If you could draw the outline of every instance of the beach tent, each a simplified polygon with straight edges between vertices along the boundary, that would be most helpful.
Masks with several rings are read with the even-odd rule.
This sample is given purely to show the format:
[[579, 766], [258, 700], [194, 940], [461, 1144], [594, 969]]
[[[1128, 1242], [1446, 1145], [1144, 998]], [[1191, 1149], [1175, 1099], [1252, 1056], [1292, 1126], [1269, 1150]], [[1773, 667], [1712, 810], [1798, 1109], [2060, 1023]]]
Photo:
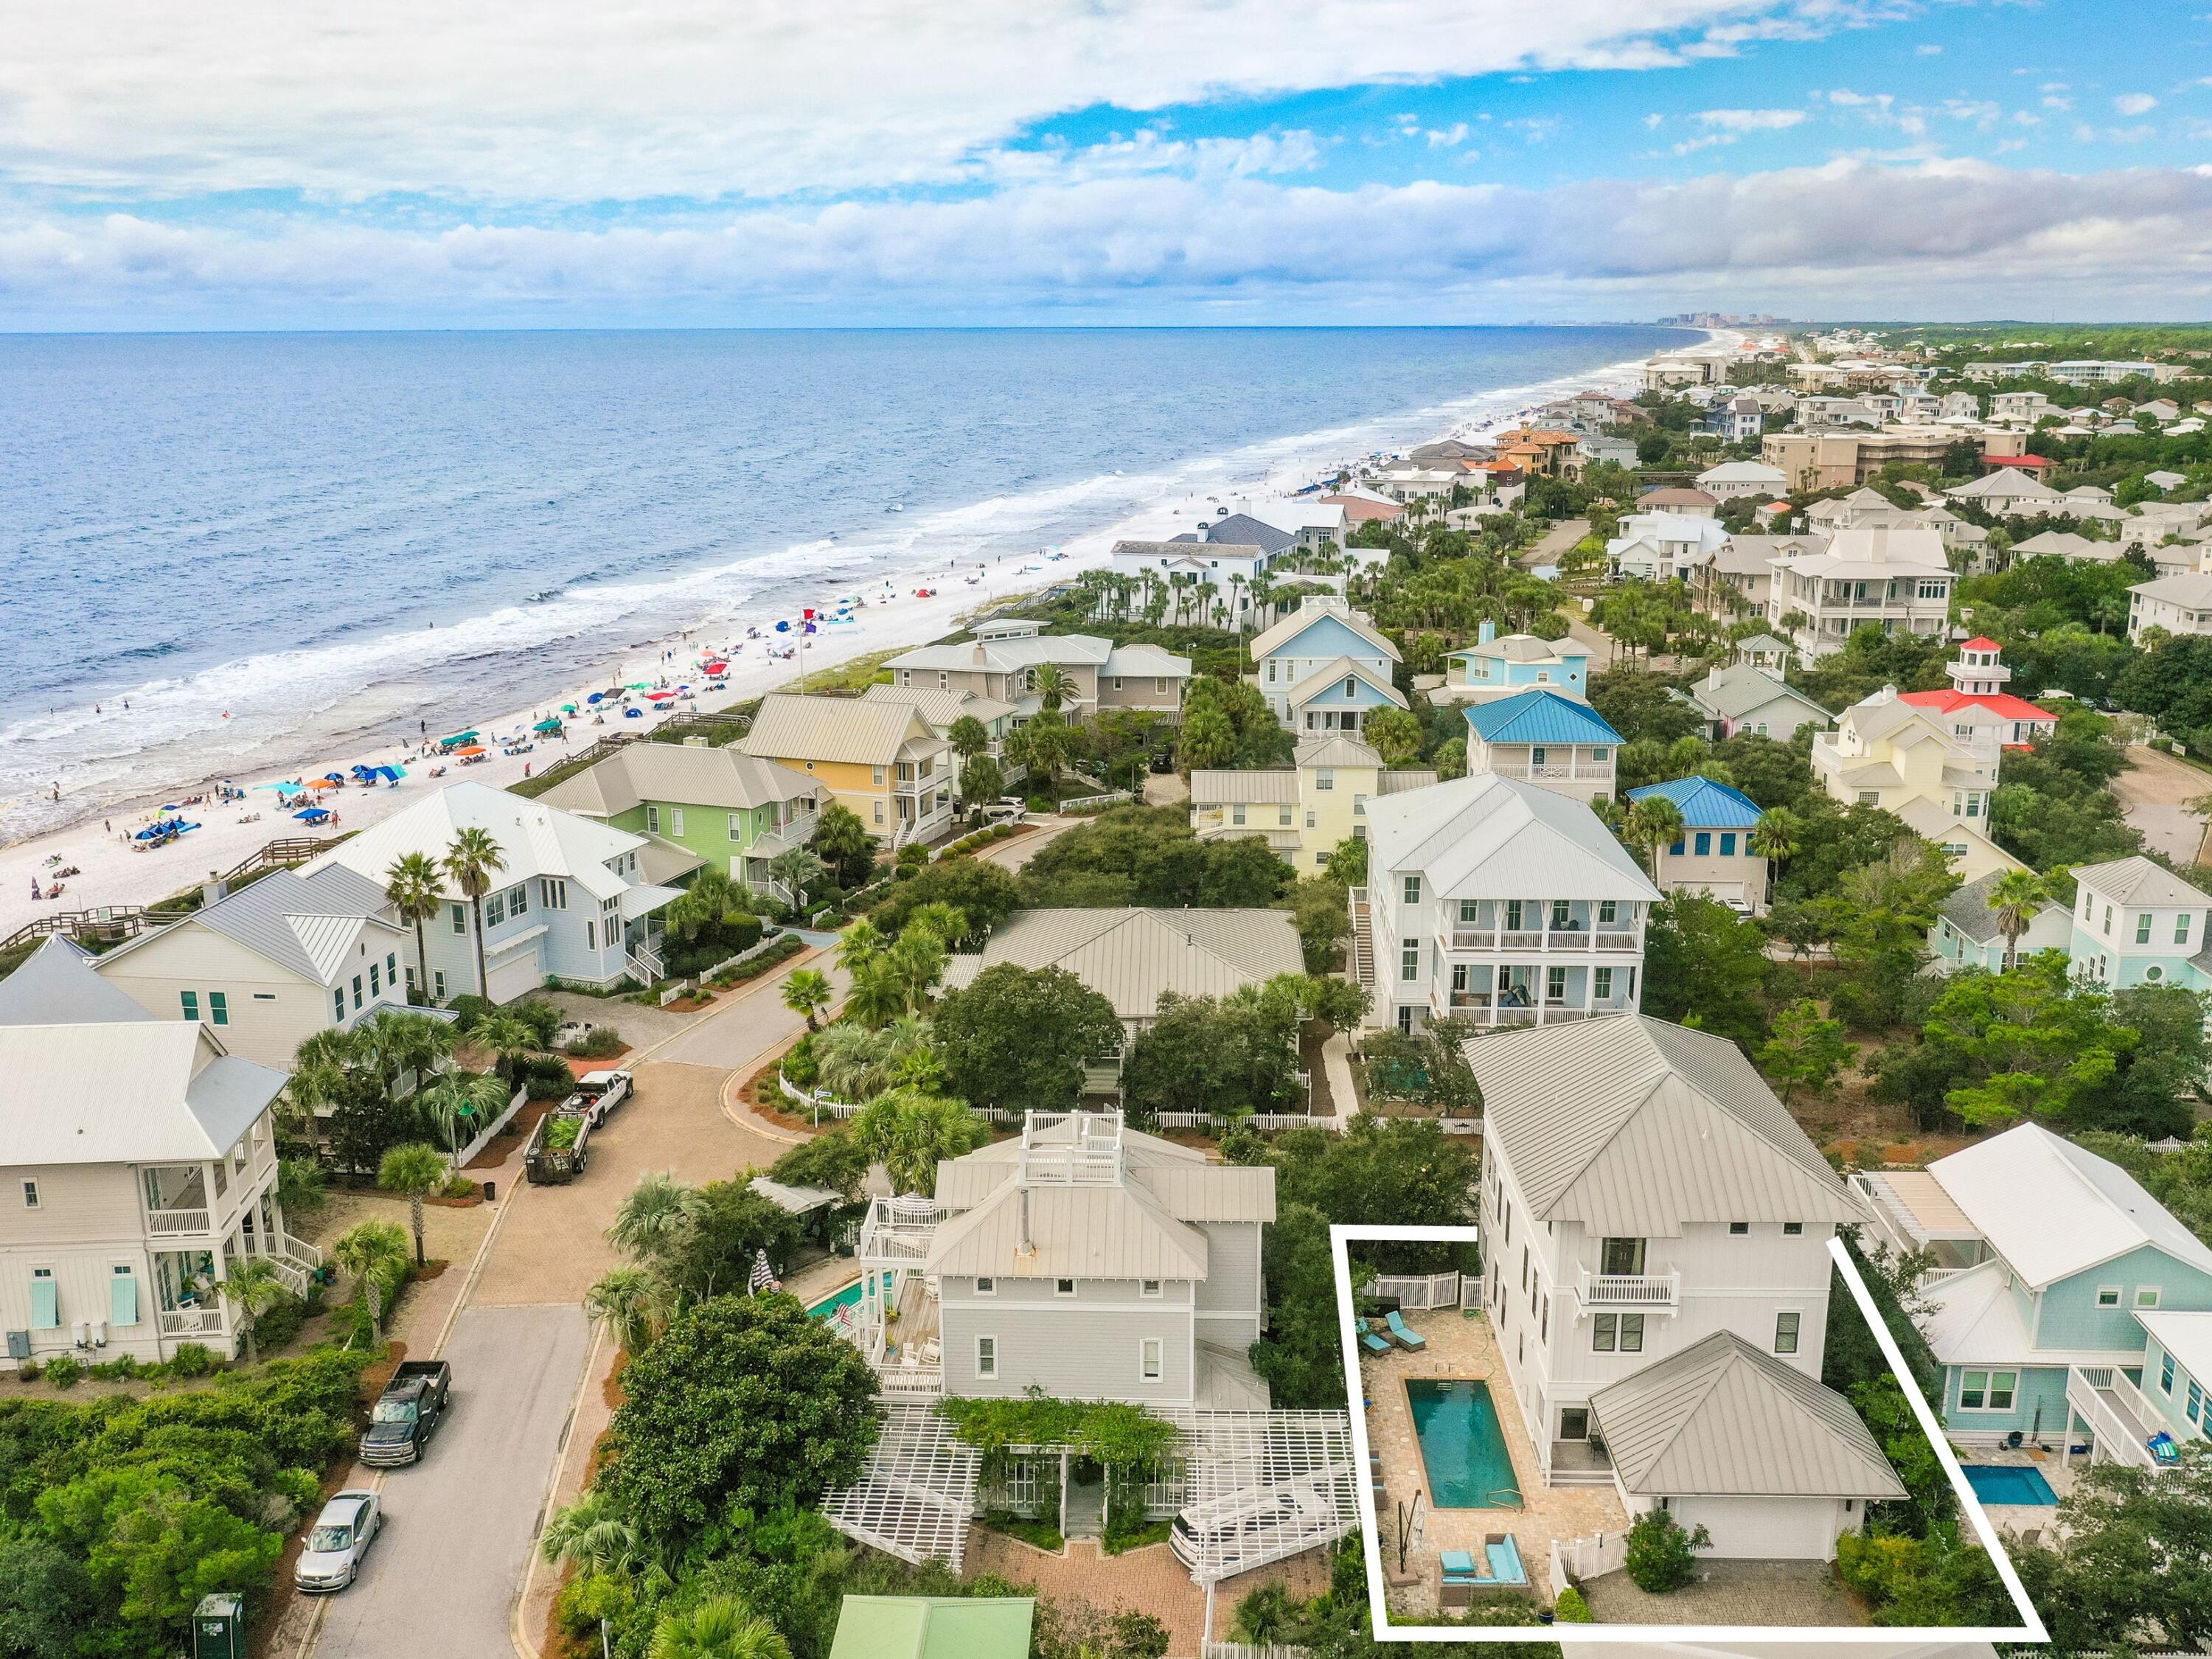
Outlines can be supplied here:
[[307, 781], [305, 787], [314, 790], [325, 790], [337, 787], [339, 781], [328, 778], [317, 778]]
[[293, 814], [296, 819], [311, 823], [318, 823], [326, 820], [331, 816], [328, 810], [319, 807], [310, 807]]
[[677, 694], [668, 691], [657, 691], [647, 694], [647, 700], [656, 702], [663, 702], [672, 699]]
[[555, 719], [548, 719], [537, 723], [532, 729], [535, 732], [541, 733], [560, 733], [563, 729], [562, 722]]
[[464, 757], [484, 754], [486, 751], [481, 744], [470, 744], [454, 751], [457, 755]]

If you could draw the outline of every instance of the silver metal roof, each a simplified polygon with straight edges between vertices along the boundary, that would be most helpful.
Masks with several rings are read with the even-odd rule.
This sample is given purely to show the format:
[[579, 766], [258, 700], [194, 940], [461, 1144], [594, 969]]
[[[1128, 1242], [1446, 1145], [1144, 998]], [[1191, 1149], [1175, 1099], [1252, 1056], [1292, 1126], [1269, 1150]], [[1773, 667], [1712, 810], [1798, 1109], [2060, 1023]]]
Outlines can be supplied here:
[[2120, 860], [2075, 868], [2073, 873], [2076, 882], [2087, 884], [2100, 896], [2117, 902], [2146, 906], [2197, 907], [2212, 904], [2212, 899], [2144, 856], [2134, 855]]
[[365, 925], [390, 938], [372, 948], [380, 956], [407, 932], [385, 918], [387, 902], [382, 885], [343, 864], [321, 866], [305, 877], [291, 870], [276, 870], [155, 933], [143, 934], [102, 957], [102, 963], [118, 962], [179, 928], [206, 927], [277, 966], [322, 986], [331, 983]]
[[974, 1209], [938, 1226], [933, 1236], [925, 1271], [938, 1274], [1204, 1280], [1208, 1269], [1208, 1241], [1203, 1231], [1171, 1216], [1153, 1195], [1133, 1182], [1029, 1186], [1009, 1180]]
[[628, 744], [585, 770], [560, 782], [538, 798], [556, 808], [601, 817], [614, 817], [647, 801], [738, 810], [811, 796], [823, 787], [814, 778], [746, 752], [735, 744], [712, 746], [639, 741]]
[[1334, 620], [1373, 647], [1379, 654], [1394, 662], [1401, 659], [1399, 650], [1365, 616], [1339, 603], [1308, 604], [1261, 631], [1250, 641], [1250, 656], [1255, 662], [1325, 619]]
[[1887, 1500], [1904, 1498], [1906, 1492], [1863, 1422], [1843, 1396], [1724, 1329], [1593, 1393], [1589, 1405], [1611, 1455], [1616, 1476], [1629, 1492], [1651, 1496], [1790, 1496]]
[[1379, 882], [1386, 872], [1423, 873], [1436, 893], [1451, 897], [1536, 898], [1560, 897], [1654, 902], [1663, 896], [1586, 804], [1540, 786], [1490, 773], [1382, 795], [1367, 804], [1371, 868]]
[[118, 1018], [94, 1023], [0, 1026], [0, 1132], [11, 1162], [26, 1165], [204, 1160], [222, 1156], [277, 1097], [288, 1080], [280, 1070], [227, 1054], [204, 1026], [185, 1020]]
[[747, 734], [739, 743], [746, 754], [762, 757], [888, 766], [901, 757], [941, 752], [947, 747], [915, 708], [907, 704], [816, 695], [776, 694], [765, 697]]
[[1123, 1021], [1149, 1020], [1155, 1015], [1161, 994], [1221, 996], [1282, 974], [1304, 973], [1304, 957], [1290, 912], [1273, 909], [1159, 909], [1116, 908], [1019, 910], [993, 933], [980, 957], [976, 972], [1006, 961], [1030, 969], [1059, 966], [1109, 1000]]
[[151, 1021], [160, 1018], [98, 975], [93, 964], [97, 960], [66, 938], [57, 934], [46, 940], [14, 972], [0, 981], [0, 1026], [29, 1026], [87, 1022], [109, 1023]]
[[1465, 1051], [1484, 1097], [1486, 1133], [1498, 1146], [1534, 1215], [1577, 1222], [1607, 1236], [1676, 1237], [1686, 1224], [1737, 1221], [1847, 1224], [1866, 1220], [1865, 1211], [1731, 1042], [1638, 1013], [1577, 1024], [1522, 1029], [1471, 1040]]
[[1197, 807], [1233, 804], [1293, 805], [1298, 800], [1298, 775], [1293, 769], [1276, 769], [1249, 770], [1200, 769], [1191, 772], [1189, 786], [1191, 803]]

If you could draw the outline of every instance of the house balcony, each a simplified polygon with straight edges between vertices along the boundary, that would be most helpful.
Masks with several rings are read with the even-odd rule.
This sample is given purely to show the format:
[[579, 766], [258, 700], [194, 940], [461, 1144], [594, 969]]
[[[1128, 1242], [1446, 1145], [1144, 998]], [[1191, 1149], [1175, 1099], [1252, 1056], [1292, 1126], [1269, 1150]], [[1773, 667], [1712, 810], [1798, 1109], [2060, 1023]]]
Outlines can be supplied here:
[[147, 1231], [150, 1237], [163, 1237], [206, 1235], [213, 1231], [213, 1212], [205, 1207], [179, 1207], [149, 1210], [146, 1216]]
[[1448, 991], [1431, 1004], [1432, 1011], [1481, 1029], [1503, 1029], [1572, 1023], [1630, 1012], [1630, 1004], [1620, 1000], [1589, 1006], [1556, 1001], [1516, 1003], [1501, 1000], [1493, 992], [1460, 990]]
[[2093, 1461], [2116, 1462], [2157, 1473], [2176, 1466], [2159, 1463], [2148, 1449], [2148, 1442], [2161, 1432], [2173, 1437], [2175, 1430], [2148, 1397], [2117, 1367], [2075, 1367], [2069, 1368], [2066, 1397], [2069, 1409], [2089, 1425]]
[[772, 859], [785, 851], [807, 846], [818, 825], [818, 814], [808, 812], [794, 815], [781, 824], [763, 833], [745, 850], [745, 856]]
[[1452, 951], [1599, 952], [1636, 952], [1641, 949], [1638, 933], [1616, 927], [1511, 930], [1448, 923], [1438, 927], [1434, 938], [1440, 949]]
[[188, 1340], [225, 1339], [230, 1334], [226, 1316], [220, 1304], [156, 1310], [157, 1331], [161, 1337]]
[[1585, 1311], [1622, 1310], [1678, 1311], [1680, 1300], [1680, 1275], [1676, 1272], [1657, 1274], [1623, 1274], [1594, 1273], [1585, 1268], [1579, 1271], [1575, 1283], [1578, 1302]]

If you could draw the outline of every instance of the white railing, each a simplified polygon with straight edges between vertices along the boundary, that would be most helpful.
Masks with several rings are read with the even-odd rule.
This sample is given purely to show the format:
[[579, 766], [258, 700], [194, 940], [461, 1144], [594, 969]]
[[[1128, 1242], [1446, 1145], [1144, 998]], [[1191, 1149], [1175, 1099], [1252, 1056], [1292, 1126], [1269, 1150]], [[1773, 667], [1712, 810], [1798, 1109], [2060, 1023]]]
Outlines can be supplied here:
[[1633, 951], [1640, 949], [1638, 938], [1634, 933], [1608, 933], [1600, 932], [1595, 937], [1594, 948], [1599, 951]]
[[2158, 1463], [2146, 1444], [2157, 1432], [2173, 1432], [2154, 1405], [2116, 1367], [2069, 1367], [2066, 1394], [2068, 1404], [2089, 1423], [2094, 1458], [2124, 1463], [2156, 1471], [2174, 1466]]
[[934, 1204], [923, 1198], [872, 1199], [860, 1232], [859, 1255], [866, 1261], [921, 1263], [927, 1258], [938, 1218]]
[[1554, 1540], [1552, 1547], [1553, 1586], [1555, 1590], [1570, 1582], [1589, 1579], [1624, 1569], [1626, 1562], [1627, 1532], [1601, 1534], [1586, 1538]]
[[1201, 1659], [1310, 1659], [1311, 1650], [1300, 1646], [1275, 1644], [1252, 1644], [1206, 1640], [1201, 1644]]
[[1360, 1287], [1360, 1294], [1399, 1301], [1401, 1308], [1416, 1310], [1458, 1306], [1461, 1301], [1462, 1275], [1455, 1271], [1435, 1274], [1416, 1275], [1377, 1275]]
[[1577, 1297], [1584, 1306], [1645, 1308], [1679, 1306], [1680, 1292], [1680, 1273], [1673, 1271], [1664, 1274], [1597, 1274], [1583, 1268], [1577, 1277]]
[[945, 1392], [942, 1364], [906, 1364], [886, 1362], [878, 1369], [878, 1393], [884, 1396], [899, 1399], [939, 1396]]
[[[312, 1269], [321, 1266], [324, 1253], [319, 1247], [285, 1232], [280, 1231], [272, 1236], [273, 1253], [288, 1257]], [[526, 1098], [526, 1091], [518, 1091], [518, 1097]]]
[[1210, 1113], [1165, 1111], [1156, 1114], [1156, 1121], [1163, 1127], [1210, 1132], [1217, 1132], [1239, 1126], [1265, 1131], [1313, 1127], [1334, 1130], [1340, 1126], [1334, 1118], [1297, 1113], [1255, 1113], [1240, 1115], [1217, 1115]]
[[160, 1334], [165, 1336], [223, 1335], [227, 1334], [224, 1316], [220, 1309], [193, 1308], [173, 1310], [157, 1310], [157, 1323]]
[[148, 1231], [152, 1236], [163, 1237], [185, 1234], [204, 1234], [212, 1231], [211, 1212], [206, 1208], [157, 1210], [148, 1212]]
[[310, 1285], [309, 1275], [299, 1267], [273, 1254], [266, 1254], [263, 1258], [278, 1279], [292, 1295], [303, 1297], [307, 1294]]

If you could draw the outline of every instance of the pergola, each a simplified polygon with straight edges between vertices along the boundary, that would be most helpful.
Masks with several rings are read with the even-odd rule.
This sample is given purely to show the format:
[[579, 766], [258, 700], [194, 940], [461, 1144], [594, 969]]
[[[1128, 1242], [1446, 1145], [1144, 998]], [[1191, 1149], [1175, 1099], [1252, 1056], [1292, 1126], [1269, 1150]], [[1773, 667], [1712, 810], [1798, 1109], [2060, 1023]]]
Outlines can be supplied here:
[[1239, 1412], [1171, 1407], [1159, 1413], [1183, 1431], [1188, 1473], [1186, 1501], [1175, 1550], [1198, 1583], [1205, 1586], [1331, 1542], [1356, 1530], [1359, 1524], [1353, 1444], [1348, 1413], [1333, 1411]]
[[968, 1528], [975, 1504], [981, 1455], [957, 1437], [952, 1425], [930, 1405], [897, 1404], [882, 1403], [883, 1431], [860, 1478], [854, 1485], [827, 1495], [821, 1511], [832, 1526], [856, 1540], [912, 1563], [942, 1560], [957, 1574], [962, 1568]]

